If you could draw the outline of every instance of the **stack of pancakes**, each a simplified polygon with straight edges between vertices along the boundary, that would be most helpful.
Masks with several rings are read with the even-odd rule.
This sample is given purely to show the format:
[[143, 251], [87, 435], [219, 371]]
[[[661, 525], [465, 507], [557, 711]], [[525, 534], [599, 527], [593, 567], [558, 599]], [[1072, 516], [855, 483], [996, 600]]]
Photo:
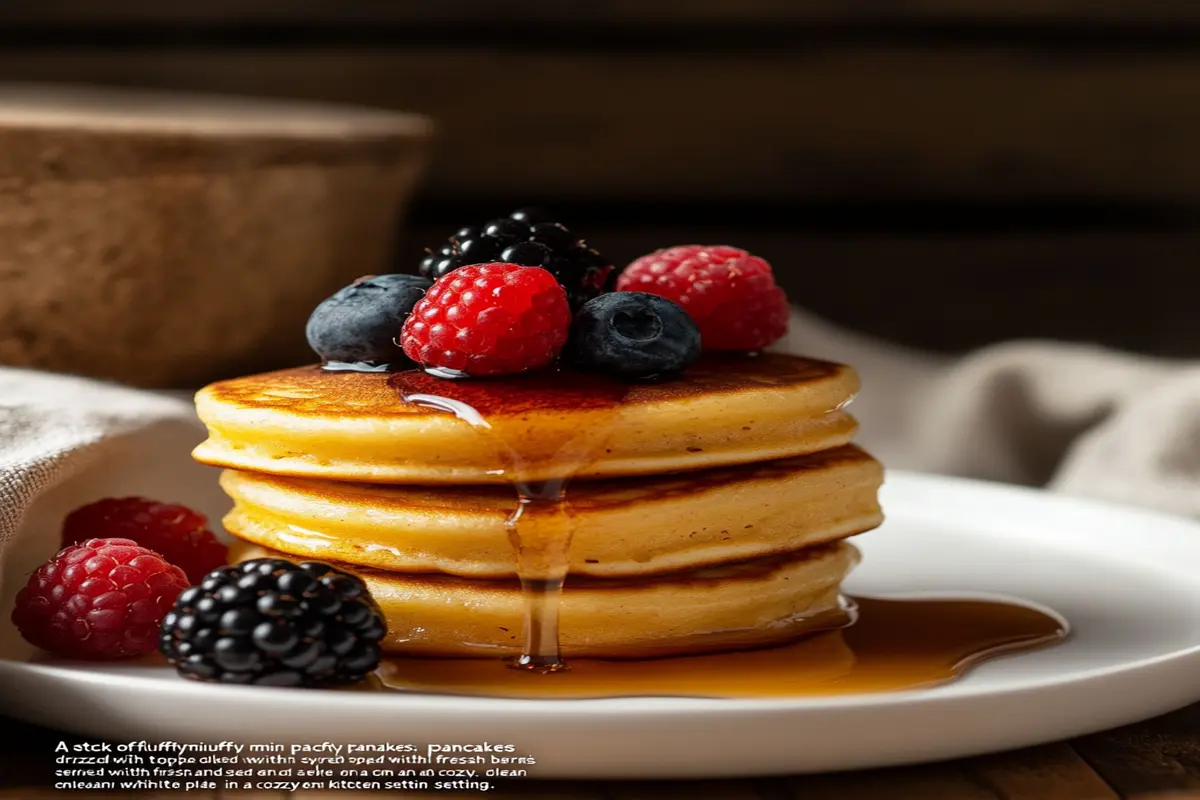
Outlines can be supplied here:
[[859, 557], [845, 538], [880, 525], [881, 465], [850, 442], [858, 425], [843, 409], [859, 388], [857, 373], [846, 366], [782, 355], [703, 359], [677, 380], [614, 387], [570, 376], [453, 381], [417, 374], [414, 385], [426, 398], [444, 392], [457, 414], [402, 400], [395, 378], [383, 373], [330, 372], [314, 366], [236, 379], [207, 386], [195, 400], [210, 437], [194, 452], [200, 462], [225, 468], [219, 480], [235, 505], [223, 523], [236, 540], [234, 560], [266, 556], [329, 562], [361, 576], [390, 621], [385, 650], [429, 657], [521, 654], [525, 607], [508, 520], [518, 502], [512, 486], [570, 478], [564, 508], [572, 529], [558, 631], [564, 657], [644, 657], [755, 646], [788, 640], [829, 621], [840, 610], [839, 585]]

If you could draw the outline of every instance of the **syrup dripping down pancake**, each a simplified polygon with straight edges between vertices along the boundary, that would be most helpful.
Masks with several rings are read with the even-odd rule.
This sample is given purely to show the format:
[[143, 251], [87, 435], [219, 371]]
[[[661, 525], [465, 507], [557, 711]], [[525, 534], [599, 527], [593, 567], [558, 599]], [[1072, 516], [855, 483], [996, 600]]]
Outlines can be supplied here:
[[[644, 658], [745, 648], [785, 642], [839, 623], [841, 606], [839, 584], [860, 559], [856, 547], [840, 542], [790, 554], [671, 575], [644, 578], [606, 579], [569, 576], [562, 594], [560, 646], [563, 657]], [[440, 575], [409, 575], [334, 564], [361, 577], [387, 617], [389, 628], [383, 649], [395, 655], [492, 658], [521, 654], [524, 598], [517, 580], [483, 581]], [[263, 557], [308, 560], [238, 541], [230, 551], [234, 562]]]
[[[340, 481], [394, 484], [508, 484], [568, 477], [582, 480], [687, 471], [793, 457], [849, 444], [858, 424], [843, 409], [859, 389], [859, 379], [853, 368], [794, 356], [768, 354], [755, 357], [706, 356], [677, 380], [629, 384], [598, 376], [550, 370], [500, 379], [448, 381], [417, 373], [407, 378], [410, 392], [445, 395], [478, 411], [491, 430], [482, 431], [447, 412], [400, 401], [393, 377], [385, 373], [328, 372], [314, 365], [211, 384], [196, 395], [196, 408], [210, 435], [194, 452], [197, 461], [238, 470]], [[563, 475], [562, 445], [583, 431], [592, 431], [587, 458], [575, 458]], [[505, 458], [487, 440], [502, 440], [519, 452]]]
[[[850, 445], [824, 452], [771, 462], [652, 478], [643, 477], [570, 484], [565, 497], [574, 529], [569, 555], [569, 574], [605, 577], [658, 574], [750, 559], [827, 543], [875, 528], [883, 521], [877, 495], [883, 476], [881, 464], [857, 447]], [[513, 549], [505, 523], [517, 501], [508, 487], [429, 487], [339, 483], [226, 470], [220, 483], [236, 505], [224, 521], [225, 529], [245, 540], [293, 555], [401, 572], [438, 572], [480, 578], [516, 576]]]

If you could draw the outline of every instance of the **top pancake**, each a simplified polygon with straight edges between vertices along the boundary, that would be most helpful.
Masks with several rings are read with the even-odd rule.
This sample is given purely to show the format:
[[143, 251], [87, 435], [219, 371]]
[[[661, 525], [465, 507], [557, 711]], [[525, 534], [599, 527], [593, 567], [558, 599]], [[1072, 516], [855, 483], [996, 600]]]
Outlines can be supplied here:
[[195, 450], [194, 457], [205, 464], [278, 475], [396, 484], [505, 484], [567, 477], [589, 479], [685, 471], [803, 455], [850, 443], [858, 425], [843, 409], [859, 390], [859, 377], [849, 366], [771, 353], [754, 357], [705, 356], [679, 379], [652, 383], [627, 383], [595, 375], [553, 370], [508, 378], [445, 380], [419, 372], [387, 373], [332, 372], [310, 366], [223, 381], [204, 388], [196, 396], [197, 411], [210, 437]]

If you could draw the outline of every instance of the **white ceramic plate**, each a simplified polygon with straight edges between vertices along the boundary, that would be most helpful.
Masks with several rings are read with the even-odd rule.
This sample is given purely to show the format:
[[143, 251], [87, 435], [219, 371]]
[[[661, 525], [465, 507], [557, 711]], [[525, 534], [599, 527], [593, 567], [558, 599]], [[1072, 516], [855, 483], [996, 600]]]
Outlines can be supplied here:
[[[332, 742], [505, 743], [537, 758], [530, 777], [578, 778], [727, 777], [871, 767], [965, 756], [1056, 740], [1147, 718], [1200, 699], [1200, 525], [1181, 519], [1024, 490], [936, 477], [891, 472], [882, 497], [889, 521], [881, 528], [858, 539], [865, 558], [847, 587], [856, 594], [999, 593], [1045, 605], [1068, 618], [1073, 632], [1063, 645], [988, 662], [954, 684], [909, 692], [783, 700], [616, 699], [606, 700], [513, 700], [204, 685], [180, 680], [165, 668], [0, 662], [0, 711], [44, 725], [116, 740]], [[4, 655], [20, 656], [10, 630]]]

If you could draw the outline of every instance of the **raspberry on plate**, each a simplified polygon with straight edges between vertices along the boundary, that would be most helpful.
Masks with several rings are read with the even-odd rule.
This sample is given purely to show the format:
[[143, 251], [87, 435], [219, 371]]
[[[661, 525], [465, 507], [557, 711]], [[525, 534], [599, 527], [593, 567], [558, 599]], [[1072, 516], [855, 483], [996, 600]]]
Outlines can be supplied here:
[[508, 263], [497, 262], [461, 267], [438, 280], [414, 308], [402, 330], [400, 342], [408, 357], [424, 366], [475, 376], [513, 374], [546, 366], [556, 358], [566, 342], [572, 317], [564, 289], [547, 270]]
[[196, 583], [211, 570], [227, 562], [227, 547], [208, 530], [206, 517], [182, 505], [163, 503], [138, 497], [104, 499], [75, 510], [66, 518], [63, 528], [63, 547], [89, 539], [106, 538], [129, 539], [141, 546], [160, 554], [170, 563], [180, 567], [192, 583]]
[[18, 594], [11, 619], [27, 642], [60, 656], [91, 660], [110, 660], [142, 655], [156, 650], [162, 620], [189, 582], [181, 569], [166, 562], [163, 557], [125, 538], [93, 539], [65, 548], [35, 571]]
[[764, 260], [741, 249], [725, 246], [686, 245], [660, 250], [637, 259], [628, 265], [617, 280], [617, 291], [636, 291], [657, 295], [676, 302], [686, 310], [700, 329], [703, 349], [711, 351], [750, 351], [762, 349], [780, 339], [788, 331], [789, 307], [783, 291], [776, 285], [771, 266]]

